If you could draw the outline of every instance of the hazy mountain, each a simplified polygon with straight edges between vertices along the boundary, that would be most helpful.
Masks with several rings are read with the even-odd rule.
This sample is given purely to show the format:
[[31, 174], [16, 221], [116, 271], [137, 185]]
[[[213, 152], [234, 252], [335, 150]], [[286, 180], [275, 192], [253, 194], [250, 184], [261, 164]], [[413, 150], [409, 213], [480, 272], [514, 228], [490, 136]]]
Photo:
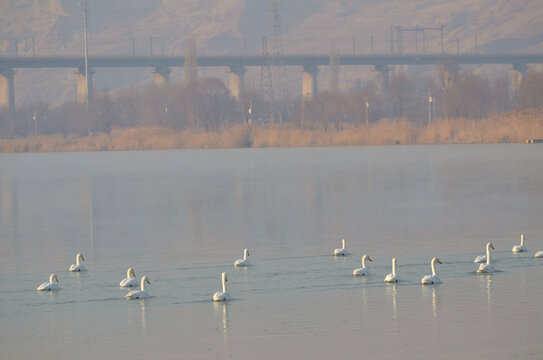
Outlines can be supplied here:
[[[444, 25], [444, 44], [447, 52], [456, 52], [458, 43], [460, 52], [474, 52], [477, 37], [477, 52], [543, 52], [543, 2], [539, 0], [460, 0], [456, 1], [434, 0], [368, 0], [362, 1], [290, 0], [279, 3], [279, 21], [284, 53], [329, 53], [333, 45], [336, 53], [370, 53], [372, 37], [374, 53], [390, 53], [391, 26], [400, 26], [404, 29], [419, 27], [437, 27]], [[89, 0], [88, 5], [89, 55], [149, 55], [152, 47], [153, 54], [170, 55], [183, 54], [186, 38], [194, 33], [198, 42], [198, 53], [221, 54], [260, 53], [263, 36], [271, 36], [273, 30], [271, 22], [271, 0]], [[0, 0], [0, 54], [15, 55], [15, 44], [19, 56], [77, 55], [83, 53], [83, 16], [77, 0]], [[19, 70], [16, 75], [16, 96], [18, 104], [39, 100], [55, 104], [75, 98], [76, 78], [72, 70]], [[124, 87], [149, 83], [152, 79], [150, 69], [98, 69], [94, 82], [98, 89]], [[421, 33], [403, 31], [402, 35], [404, 52], [423, 52]], [[439, 30], [427, 30], [425, 34], [427, 52], [439, 52], [441, 47]], [[254, 83], [259, 81], [259, 69], [252, 69], [248, 74]], [[221, 76], [226, 75], [225, 69], [205, 70], [209, 74]], [[177, 68], [172, 75], [173, 80], [180, 79], [183, 71]], [[367, 76], [370, 71], [360, 71], [360, 77]], [[349, 81], [359, 76], [350, 74]]]

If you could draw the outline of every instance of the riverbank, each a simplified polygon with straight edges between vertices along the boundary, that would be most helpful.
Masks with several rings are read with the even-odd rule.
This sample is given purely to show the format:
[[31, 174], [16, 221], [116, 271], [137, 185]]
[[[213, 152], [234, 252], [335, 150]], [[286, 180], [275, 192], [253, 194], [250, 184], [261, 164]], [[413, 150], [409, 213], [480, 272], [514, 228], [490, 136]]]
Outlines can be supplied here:
[[422, 127], [418, 127], [404, 120], [400, 121], [383, 120], [368, 126], [355, 126], [351, 124], [341, 124], [340, 129], [301, 129], [291, 124], [255, 125], [235, 125], [221, 130], [208, 132], [189, 130], [180, 132], [164, 128], [154, 128], [150, 127], [113, 129], [111, 133], [81, 137], [58, 135], [46, 135], [15, 139], [0, 138], [0, 153], [40, 152], [104, 151], [123, 150], [199, 149], [216, 148], [308, 147], [313, 146], [350, 146], [406, 144], [461, 144], [484, 143], [520, 143], [530, 139], [543, 138], [543, 111], [535, 110], [525, 110], [504, 114], [481, 120], [458, 119], [440, 120]]

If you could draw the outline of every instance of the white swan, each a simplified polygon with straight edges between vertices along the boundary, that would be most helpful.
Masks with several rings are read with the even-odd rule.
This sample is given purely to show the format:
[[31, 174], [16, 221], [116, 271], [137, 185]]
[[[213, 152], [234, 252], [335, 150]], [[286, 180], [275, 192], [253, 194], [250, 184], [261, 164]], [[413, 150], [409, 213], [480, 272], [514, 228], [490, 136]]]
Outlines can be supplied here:
[[486, 264], [480, 264], [480, 265], [477, 271], [479, 273], [494, 273], [494, 268], [490, 263], [491, 257], [490, 248], [494, 249], [494, 248], [493, 244], [489, 242], [486, 246]]
[[139, 299], [148, 298], [149, 294], [145, 290], [145, 283], [149, 284], [150, 286], [150, 280], [146, 277], [148, 276], [143, 276], [141, 279], [141, 286], [140, 290], [135, 290], [131, 291], [125, 296], [127, 300], [135, 299]]
[[394, 283], [399, 281], [400, 279], [399, 275], [396, 272], [396, 258], [392, 258], [392, 273], [387, 274], [387, 275], [384, 280], [384, 282], [389, 283]]
[[524, 242], [525, 238], [524, 234], [521, 234], [521, 241], [520, 245], [517, 245], [513, 246], [512, 251], [513, 252], [526, 252], [529, 250], [524, 246]]
[[537, 258], [543, 258], [543, 251], [539, 251], [535, 253], [534, 257]]
[[222, 292], [216, 291], [213, 296], [213, 301], [226, 301], [231, 300], [231, 297], [226, 288], [226, 283], [227, 279], [226, 272], [221, 273], [222, 281]]
[[345, 239], [342, 239], [342, 248], [338, 248], [334, 250], [333, 255], [336, 256], [346, 256], [351, 254], [346, 250], [345, 245]]
[[79, 262], [84, 261], [85, 261], [84, 256], [80, 253], [78, 253], [76, 257], [76, 264], [72, 264], [69, 269], [70, 272], [78, 272], [85, 271], [87, 270], [84, 265]]
[[431, 264], [432, 275], [428, 275], [424, 276], [421, 280], [421, 284], [424, 285], [429, 285], [442, 283], [441, 282], [439, 278], [436, 273], [435, 266], [436, 262], [441, 264], [441, 262], [437, 257], [433, 257]]
[[[480, 255], [475, 258], [474, 263], [482, 263], [487, 261], [487, 256], [486, 254], [484, 255]], [[491, 244], [489, 241], [486, 246], [488, 249], [489, 244]]]
[[38, 291], [53, 290], [59, 290], [60, 288], [58, 284], [57, 284], [59, 281], [57, 275], [53, 273], [53, 274], [50, 275], [49, 282], [45, 282], [38, 286], [37, 289]]
[[366, 259], [370, 261], [372, 261], [372, 260], [366, 253], [362, 258], [362, 266], [363, 267], [354, 269], [353, 274], [353, 276], [364, 276], [368, 274], [368, 272], [366, 268], [365, 261]]
[[238, 267], [239, 266], [243, 267], [244, 266], [250, 266], [251, 264], [249, 260], [246, 258], [250, 255], [248, 250], [246, 247], [244, 250], [244, 255], [243, 259], [237, 259], [234, 264], [234, 266]]
[[132, 269], [134, 268], [128, 268], [127, 273], [127, 277], [120, 282], [120, 287], [133, 287], [137, 285], [137, 280], [135, 277], [136, 275], [134, 270]]

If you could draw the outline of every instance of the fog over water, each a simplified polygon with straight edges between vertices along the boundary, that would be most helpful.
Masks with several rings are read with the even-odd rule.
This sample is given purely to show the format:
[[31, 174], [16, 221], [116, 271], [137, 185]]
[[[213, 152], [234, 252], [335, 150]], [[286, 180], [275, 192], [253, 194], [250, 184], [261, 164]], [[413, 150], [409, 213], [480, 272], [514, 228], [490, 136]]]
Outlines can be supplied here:
[[[45, 359], [90, 358], [287, 359], [367, 356], [382, 359], [473, 358], [539, 358], [543, 351], [541, 298], [543, 294], [543, 259], [534, 259], [534, 252], [543, 249], [543, 167], [543, 153], [539, 145], [513, 144], [503, 145], [417, 146], [84, 153], [0, 154], [0, 359], [41, 357]], [[126, 291], [117, 286], [129, 267], [151, 279], [149, 300], [125, 301]], [[478, 275], [473, 259], [484, 252], [486, 242], [493, 242], [493, 275]], [[211, 295], [221, 287], [220, 273], [227, 271], [232, 302], [212, 304]], [[431, 272], [429, 262], [436, 255], [443, 263], [436, 266], [442, 285], [421, 287], [420, 278]], [[61, 291], [41, 292], [34, 290], [54, 272], [59, 276]], [[382, 282], [396, 256], [401, 282], [393, 286]], [[74, 274], [67, 271], [79, 251], [84, 254], [88, 272]], [[366, 277], [352, 277], [364, 253], [371, 256]], [[232, 266], [248, 247], [252, 266], [245, 269]], [[525, 232], [528, 254], [512, 254], [511, 248], [520, 242], [520, 234]], [[332, 251], [340, 246], [343, 237], [352, 256], [333, 258]]]

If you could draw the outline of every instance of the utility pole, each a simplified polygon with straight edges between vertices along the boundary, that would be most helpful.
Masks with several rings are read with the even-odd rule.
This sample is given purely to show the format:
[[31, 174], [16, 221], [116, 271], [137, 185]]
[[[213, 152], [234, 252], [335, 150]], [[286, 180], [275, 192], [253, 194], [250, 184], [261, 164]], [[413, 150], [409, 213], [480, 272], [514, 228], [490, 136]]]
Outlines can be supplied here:
[[84, 54], [85, 76], [86, 98], [86, 108], [88, 114], [89, 108], [89, 97], [90, 91], [89, 82], [88, 59], [88, 54], [87, 31], [87, 3], [88, 2], [84, 1], [79, 4], [82, 6], [83, 10], [84, 32]]
[[441, 54], [444, 54], [444, 35], [443, 31], [444, 25], [441, 25], [440, 27], [441, 43]]
[[459, 38], [457, 35], [456, 40], [456, 54], [459, 55]]
[[393, 26], [390, 26], [390, 47], [391, 55], [394, 55], [394, 51], [393, 34]]

